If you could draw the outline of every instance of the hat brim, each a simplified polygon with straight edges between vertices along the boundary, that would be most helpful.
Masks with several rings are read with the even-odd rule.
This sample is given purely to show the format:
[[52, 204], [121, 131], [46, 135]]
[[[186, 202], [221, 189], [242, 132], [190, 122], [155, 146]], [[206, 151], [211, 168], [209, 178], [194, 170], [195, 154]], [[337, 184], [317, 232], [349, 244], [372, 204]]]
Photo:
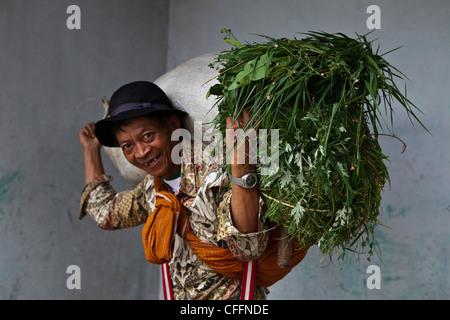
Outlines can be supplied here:
[[95, 134], [97, 138], [101, 145], [108, 147], [120, 147], [117, 141], [115, 134], [112, 129], [119, 122], [130, 119], [158, 112], [165, 112], [176, 114], [180, 117], [184, 117], [187, 113], [183, 111], [176, 109], [168, 107], [159, 106], [156, 108], [146, 108], [126, 111], [119, 114], [115, 116], [111, 116], [99, 121], [95, 125]]

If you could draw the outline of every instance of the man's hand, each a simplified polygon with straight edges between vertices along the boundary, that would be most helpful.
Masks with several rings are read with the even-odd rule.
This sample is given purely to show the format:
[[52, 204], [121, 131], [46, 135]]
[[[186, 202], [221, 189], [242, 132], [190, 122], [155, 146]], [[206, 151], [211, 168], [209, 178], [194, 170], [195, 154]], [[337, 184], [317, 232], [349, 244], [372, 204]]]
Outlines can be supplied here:
[[97, 139], [95, 135], [95, 123], [90, 123], [81, 129], [78, 135], [79, 140], [81, 145], [85, 151], [90, 150], [94, 151], [100, 149], [101, 145]]
[[[246, 108], [235, 122], [232, 117], [227, 117], [227, 126], [226, 143], [228, 151], [233, 150], [230, 162], [232, 170], [234, 176], [240, 177], [249, 172], [254, 172], [255, 169], [250, 160], [255, 160], [250, 158], [250, 154], [256, 157], [256, 150], [249, 150], [251, 146], [254, 149], [257, 145], [257, 136], [258, 128], [253, 128], [253, 123], [249, 123], [251, 120], [251, 113]], [[235, 141], [236, 137], [238, 141]]]
[[104, 174], [104, 170], [101, 158], [101, 145], [95, 135], [95, 123], [90, 123], [83, 127], [79, 132], [78, 136], [80, 143], [83, 148], [84, 152], [85, 174], [85, 184], [87, 184], [96, 178]]

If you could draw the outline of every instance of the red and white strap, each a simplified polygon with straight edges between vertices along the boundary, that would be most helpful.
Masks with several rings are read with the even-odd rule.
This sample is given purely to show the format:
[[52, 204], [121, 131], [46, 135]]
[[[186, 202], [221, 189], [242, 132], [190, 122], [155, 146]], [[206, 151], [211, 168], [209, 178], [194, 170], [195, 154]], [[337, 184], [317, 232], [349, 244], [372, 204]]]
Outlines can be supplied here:
[[241, 300], [253, 300], [254, 288], [255, 277], [256, 271], [257, 260], [251, 260], [253, 261], [248, 261], [244, 262], [244, 266], [242, 282], [241, 291]]
[[164, 300], [175, 300], [173, 291], [171, 277], [170, 279], [169, 264], [165, 263], [161, 265], [162, 275], [163, 290], [164, 296]]
[[[253, 300], [254, 288], [256, 270], [257, 260], [253, 260], [244, 262], [243, 276], [241, 290], [241, 300]], [[169, 267], [168, 263], [161, 264], [162, 274], [163, 290], [164, 296], [164, 300], [174, 300], [174, 295], [172, 286], [172, 282], [170, 276]]]

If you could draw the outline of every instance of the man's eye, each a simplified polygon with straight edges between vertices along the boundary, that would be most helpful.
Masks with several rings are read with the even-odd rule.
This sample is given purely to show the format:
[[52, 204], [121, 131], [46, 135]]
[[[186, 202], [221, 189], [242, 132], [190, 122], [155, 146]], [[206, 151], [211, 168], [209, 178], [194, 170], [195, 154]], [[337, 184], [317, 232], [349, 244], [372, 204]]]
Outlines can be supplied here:
[[142, 136], [146, 139], [150, 139], [152, 137], [152, 133], [146, 133]]
[[131, 145], [129, 144], [126, 144], [122, 145], [122, 150], [125, 151], [129, 151], [131, 149]]

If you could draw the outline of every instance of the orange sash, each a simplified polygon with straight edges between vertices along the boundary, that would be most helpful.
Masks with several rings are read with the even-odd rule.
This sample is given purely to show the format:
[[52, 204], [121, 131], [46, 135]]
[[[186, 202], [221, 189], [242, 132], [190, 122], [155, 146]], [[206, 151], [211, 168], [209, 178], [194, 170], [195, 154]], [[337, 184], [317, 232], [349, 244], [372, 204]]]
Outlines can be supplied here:
[[[172, 260], [174, 235], [178, 234], [187, 241], [192, 250], [205, 264], [216, 272], [231, 278], [242, 279], [244, 263], [236, 258], [231, 251], [200, 240], [194, 233], [190, 226], [186, 210], [175, 195], [169, 191], [167, 185], [159, 178], [155, 177], [154, 182], [156, 197], [155, 211], [148, 217], [142, 232], [142, 236], [146, 258], [150, 262], [156, 264], [162, 264]], [[306, 255], [307, 249], [299, 247], [298, 242], [294, 240], [290, 268], [279, 268], [277, 264], [278, 240], [279, 228], [272, 222], [269, 226], [269, 240], [265, 252], [257, 260], [255, 284], [265, 287], [269, 287], [287, 275]]]

